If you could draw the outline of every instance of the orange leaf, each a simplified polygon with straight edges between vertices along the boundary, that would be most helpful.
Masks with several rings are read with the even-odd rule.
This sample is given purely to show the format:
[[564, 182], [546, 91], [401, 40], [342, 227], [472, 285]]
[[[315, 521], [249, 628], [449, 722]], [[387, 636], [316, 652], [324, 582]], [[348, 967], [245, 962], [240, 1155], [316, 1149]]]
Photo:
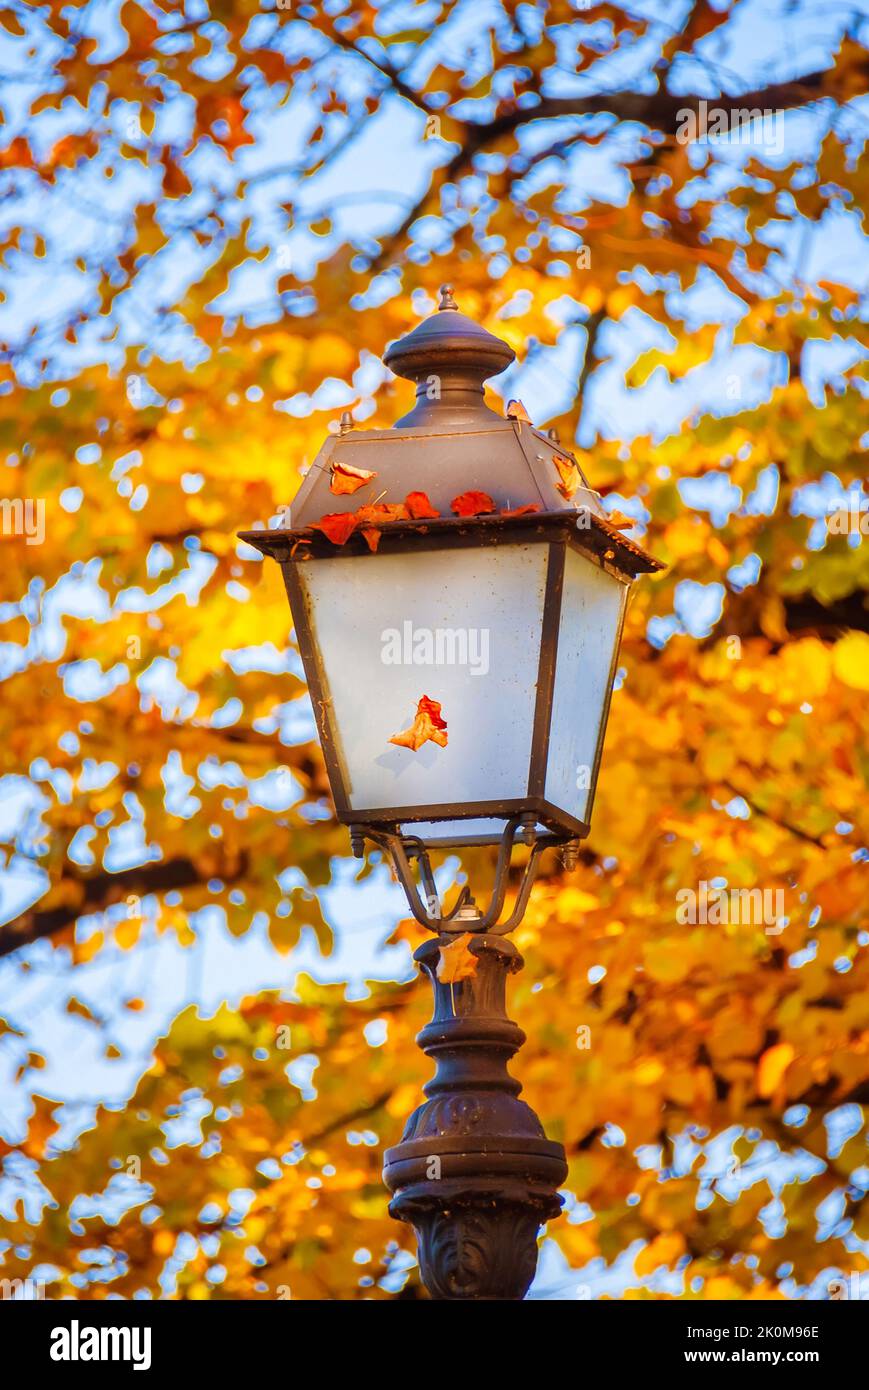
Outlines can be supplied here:
[[541, 510], [540, 504], [534, 503], [529, 503], [513, 509], [507, 510], [502, 510], [500, 514], [505, 517], [515, 517], [538, 512]]
[[364, 528], [361, 533], [372, 553], [377, 551], [382, 533], [379, 529], [373, 528]]
[[765, 1099], [771, 1097], [795, 1056], [795, 1050], [790, 1043], [779, 1043], [767, 1049], [760, 1057], [757, 1070], [757, 1086], [758, 1094]]
[[560, 477], [560, 481], [557, 485], [557, 489], [566, 500], [570, 500], [574, 495], [582, 482], [576, 464], [571, 460], [561, 455], [554, 455], [553, 460]]
[[485, 492], [470, 490], [454, 498], [450, 504], [453, 512], [460, 516], [470, 516], [494, 512], [496, 508], [492, 498]]
[[411, 519], [436, 518], [441, 515], [432, 505], [426, 493], [416, 491], [410, 493], [406, 496], [404, 505]]
[[357, 509], [355, 515], [359, 522], [370, 522], [379, 524], [408, 519], [407, 508], [401, 503], [374, 503], [364, 505]]
[[446, 721], [441, 717], [441, 704], [424, 695], [419, 700], [413, 724], [409, 728], [394, 735], [389, 739], [390, 743], [416, 751], [427, 741], [432, 741], [442, 747], [446, 747], [448, 740]]
[[469, 947], [474, 935], [470, 933], [464, 933], [448, 944], [439, 946], [439, 960], [436, 974], [441, 983], [456, 983], [464, 979], [471, 978], [477, 974], [478, 958], [471, 953]]
[[319, 529], [335, 545], [344, 545], [357, 526], [356, 516], [351, 513], [336, 513], [324, 516], [315, 524], [313, 529]]
[[342, 463], [334, 463], [331, 468], [330, 489], [334, 495], [345, 495], [352, 494], [378, 476], [377, 472], [372, 470], [358, 469], [348, 464]]

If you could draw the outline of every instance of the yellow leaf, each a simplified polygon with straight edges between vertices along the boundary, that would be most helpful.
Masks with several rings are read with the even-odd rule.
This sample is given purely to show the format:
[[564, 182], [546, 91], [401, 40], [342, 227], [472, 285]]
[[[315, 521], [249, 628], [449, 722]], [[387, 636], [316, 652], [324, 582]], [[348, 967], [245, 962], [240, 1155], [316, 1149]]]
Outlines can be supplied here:
[[471, 953], [469, 947], [473, 937], [471, 933], [464, 933], [448, 945], [441, 945], [439, 949], [440, 957], [437, 969], [437, 977], [443, 983], [454, 983], [475, 976], [478, 964], [477, 957]]
[[795, 1055], [795, 1051], [791, 1043], [781, 1043], [768, 1048], [762, 1055], [759, 1061], [757, 1071], [757, 1093], [764, 1098], [769, 1098], [774, 1092]]
[[869, 690], [869, 635], [862, 632], [852, 632], [843, 637], [835, 646], [833, 654], [834, 671], [841, 682], [857, 690]]
[[684, 1252], [685, 1246], [684, 1239], [680, 1234], [674, 1232], [659, 1235], [638, 1254], [635, 1264], [636, 1272], [641, 1275], [649, 1275], [661, 1265], [671, 1267]]
[[633, 1077], [635, 1082], [640, 1085], [650, 1085], [659, 1080], [665, 1071], [661, 1062], [655, 1059], [650, 1059], [638, 1064], [634, 1070]]

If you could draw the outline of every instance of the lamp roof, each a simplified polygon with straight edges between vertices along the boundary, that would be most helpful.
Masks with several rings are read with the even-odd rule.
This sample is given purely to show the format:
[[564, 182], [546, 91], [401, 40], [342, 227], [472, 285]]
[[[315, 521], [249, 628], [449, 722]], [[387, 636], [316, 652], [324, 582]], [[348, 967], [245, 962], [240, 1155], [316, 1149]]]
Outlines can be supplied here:
[[[424, 493], [438, 517], [427, 521], [391, 521], [382, 533], [396, 536], [422, 529], [437, 534], [452, 527], [479, 526], [494, 538], [504, 514], [524, 509], [533, 514], [518, 519], [522, 522], [576, 521], [578, 512], [586, 513], [589, 521], [577, 531], [580, 541], [599, 554], [605, 552], [627, 575], [662, 568], [657, 561], [610, 522], [598, 494], [589, 483], [573, 453], [562, 446], [555, 435], [538, 429], [526, 419], [500, 416], [484, 404], [482, 382], [514, 361], [513, 349], [458, 310], [449, 285], [442, 287], [439, 309], [387, 349], [383, 361], [399, 374], [417, 382], [417, 405], [391, 429], [355, 430], [346, 415], [338, 432], [328, 436], [289, 508], [285, 508], [281, 531], [245, 532], [241, 537], [265, 553], [286, 558], [286, 542], [310, 541], [309, 554], [336, 549], [314, 527], [327, 515], [354, 513], [367, 504], [402, 504], [409, 493]], [[454, 516], [453, 502], [467, 492], [484, 493], [493, 506], [489, 516]], [[360, 472], [364, 481], [350, 491]]]

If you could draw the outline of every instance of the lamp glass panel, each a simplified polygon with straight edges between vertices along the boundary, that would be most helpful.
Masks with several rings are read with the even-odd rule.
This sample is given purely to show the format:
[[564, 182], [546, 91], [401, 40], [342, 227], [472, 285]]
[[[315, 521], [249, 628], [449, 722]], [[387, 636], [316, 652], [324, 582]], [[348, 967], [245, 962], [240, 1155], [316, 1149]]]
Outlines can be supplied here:
[[[424, 840], [426, 844], [435, 848], [439, 842], [456, 840], [464, 844], [499, 843], [503, 834], [506, 817], [500, 817], [455, 819], [433, 822], [409, 822], [400, 824], [401, 834], [414, 835]], [[547, 835], [547, 828], [539, 823], [536, 828], [539, 835]], [[516, 842], [521, 842], [521, 830], [517, 830], [515, 837]]]
[[589, 819], [596, 777], [599, 736], [608, 711], [613, 661], [627, 595], [627, 585], [581, 554], [568, 547], [566, 557], [545, 785], [545, 799], [585, 824]]
[[[424, 812], [427, 807], [519, 798], [527, 795], [549, 546], [544, 543], [523, 542], [472, 548], [422, 549], [364, 555], [344, 555], [300, 563], [299, 573], [331, 715], [348, 801], [353, 810], [408, 808]], [[415, 751], [389, 743], [391, 735], [411, 727], [421, 695], [440, 702], [449, 737], [445, 749], [430, 741]]]

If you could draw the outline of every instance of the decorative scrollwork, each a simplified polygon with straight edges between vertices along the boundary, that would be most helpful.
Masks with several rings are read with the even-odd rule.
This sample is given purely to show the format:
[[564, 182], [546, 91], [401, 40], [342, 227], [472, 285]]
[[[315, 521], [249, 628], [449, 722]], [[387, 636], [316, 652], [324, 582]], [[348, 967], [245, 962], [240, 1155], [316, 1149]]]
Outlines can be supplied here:
[[533, 1279], [537, 1260], [537, 1235], [540, 1222], [540, 1214], [526, 1207], [490, 1203], [487, 1207], [457, 1205], [446, 1209], [433, 1206], [429, 1212], [418, 1211], [412, 1218], [418, 1239], [421, 1276], [433, 1298], [447, 1300], [522, 1300]]

